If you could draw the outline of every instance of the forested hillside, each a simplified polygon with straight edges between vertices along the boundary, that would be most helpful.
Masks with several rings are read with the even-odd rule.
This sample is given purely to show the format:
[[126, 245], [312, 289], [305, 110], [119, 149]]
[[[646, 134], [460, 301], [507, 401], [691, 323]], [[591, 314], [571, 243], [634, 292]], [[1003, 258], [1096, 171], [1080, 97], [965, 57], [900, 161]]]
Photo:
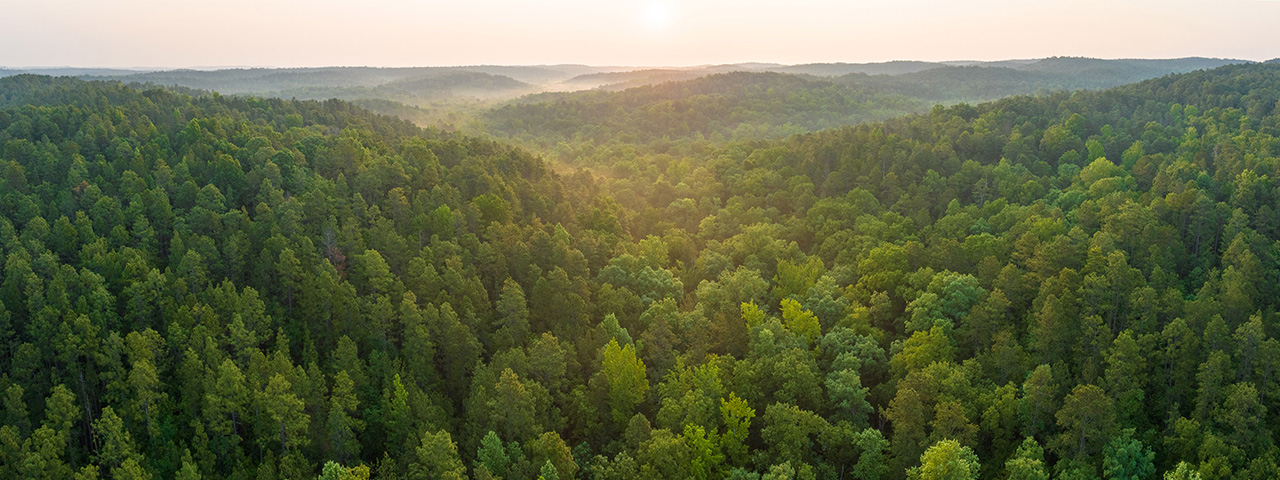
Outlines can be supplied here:
[[884, 75], [899, 75], [949, 67], [976, 67], [997, 68], [1054, 74], [1077, 81], [1093, 81], [1095, 88], [1139, 81], [1174, 73], [1183, 73], [1245, 62], [1238, 60], [1196, 57], [1169, 59], [1104, 59], [1077, 57], [1051, 57], [1040, 59], [990, 61], [955, 61], [941, 62], [897, 61], [861, 64], [833, 63], [806, 64], [781, 67], [770, 69], [774, 71], [836, 77], [851, 74]]
[[677, 142], [689, 139], [715, 139], [717, 143], [738, 139], [768, 138], [888, 118], [927, 108], [931, 103], [892, 93], [881, 93], [818, 79], [778, 73], [733, 72], [683, 81], [636, 87], [619, 92], [605, 91], [551, 93], [528, 96], [486, 112], [481, 116], [486, 132], [550, 146], [560, 142], [587, 142], [595, 145], [621, 144], [652, 148], [655, 144]]
[[[446, 77], [469, 74], [481, 81], [478, 87], [492, 81], [491, 77], [503, 77], [523, 83], [540, 83], [557, 81], [574, 76], [579, 69], [569, 66], [565, 68], [529, 66], [474, 66], [470, 67], [419, 67], [397, 68], [347, 67], [306, 68], [236, 68], [212, 70], [193, 70], [185, 69], [124, 74], [79, 74], [89, 79], [116, 80], [127, 83], [149, 83], [167, 86], [171, 85], [215, 91], [225, 94], [245, 94], [262, 95], [269, 92], [278, 92], [288, 95], [309, 89], [326, 88], [375, 87], [393, 82], [436, 77]], [[48, 73], [39, 70], [31, 72], [53, 75], [66, 73]], [[587, 67], [586, 71], [596, 71]]]
[[503, 76], [472, 72], [447, 72], [399, 79], [373, 86], [310, 86], [278, 91], [263, 92], [256, 96], [312, 100], [324, 100], [334, 98], [344, 100], [375, 99], [394, 101], [410, 105], [425, 105], [431, 102], [460, 97], [470, 97], [479, 98], [500, 96], [505, 98], [535, 91], [534, 86]]
[[679, 70], [644, 70], [584, 75], [568, 81], [618, 82], [593, 91], [558, 92], [529, 95], [471, 114], [478, 118], [468, 129], [513, 141], [548, 154], [560, 163], [606, 170], [641, 167], [662, 161], [652, 155], [700, 156], [734, 141], [772, 139], [926, 112], [934, 105], [983, 102], [1017, 95], [1106, 88], [1170, 74], [1239, 63], [1233, 60], [1194, 58], [1163, 60], [1110, 60], [1056, 57], [1038, 60], [991, 62], [892, 62], [877, 64], [824, 64], [746, 67], [726, 73], [723, 67]]
[[[1100, 92], [1061, 93], [935, 108], [924, 114], [776, 140], [743, 140], [676, 150], [638, 136], [628, 161], [588, 162], [597, 171], [558, 175], [539, 157], [502, 143], [427, 130], [344, 103], [235, 98], [32, 76], [0, 78], [0, 401], [0, 478], [204, 478], [744, 479], [1140, 478], [1277, 478], [1279, 451], [1280, 345], [1276, 298], [1280, 298], [1280, 65], [1252, 64], [1168, 77]], [[632, 110], [602, 119], [655, 138], [717, 124], [672, 104], [668, 115]], [[803, 98], [745, 89], [781, 111]]]

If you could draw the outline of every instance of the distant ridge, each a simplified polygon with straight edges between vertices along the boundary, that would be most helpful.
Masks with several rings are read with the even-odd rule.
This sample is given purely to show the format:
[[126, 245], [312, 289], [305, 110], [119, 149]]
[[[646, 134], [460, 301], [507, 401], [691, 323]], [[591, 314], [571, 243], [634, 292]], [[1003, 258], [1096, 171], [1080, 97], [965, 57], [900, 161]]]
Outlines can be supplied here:
[[22, 74], [32, 74], [54, 76], [73, 76], [77, 77], [86, 76], [97, 76], [130, 75], [149, 72], [155, 70], [145, 69], [129, 69], [95, 68], [57, 67], [8, 68], [0, 67], [0, 77], [4, 77]]
[[871, 75], [896, 75], [917, 72], [947, 66], [943, 63], [914, 61], [893, 61], [880, 63], [818, 63], [787, 66], [771, 70], [786, 73], [806, 74], [820, 76], [840, 76], [855, 73], [859, 73]]
[[708, 75], [708, 72], [702, 70], [647, 69], [640, 70], [617, 72], [604, 72], [579, 75], [564, 81], [560, 84], [569, 87], [576, 87], [581, 89], [602, 88], [613, 90], [672, 81], [688, 80]]
[[788, 66], [769, 70], [787, 73], [800, 73], [821, 76], [840, 76], [856, 73], [872, 75], [899, 75], [946, 67], [979, 67], [1062, 73], [1078, 73], [1082, 70], [1106, 71], [1112, 74], [1151, 75], [1155, 72], [1160, 74], [1181, 73], [1202, 69], [1209, 69], [1231, 64], [1252, 63], [1245, 60], [1193, 57], [1170, 59], [1099, 59], [1083, 57], [1051, 57], [1042, 59], [987, 61], [948, 61], [942, 62], [896, 61], [877, 63], [819, 63]]
[[[627, 80], [591, 91], [559, 92], [525, 96], [484, 112], [481, 117], [489, 133], [510, 138], [533, 138], [554, 142], [590, 139], [595, 142], [661, 143], [693, 131], [708, 139], [775, 138], [929, 111], [934, 105], [976, 104], [1013, 96], [1077, 90], [1098, 90], [1220, 66], [1255, 63], [1228, 59], [1114, 60], [1057, 57], [1042, 60], [981, 63], [959, 66], [913, 62], [877, 64], [878, 71], [918, 69], [910, 73], [889, 74], [850, 73], [836, 77], [768, 71], [745, 71], [709, 74], [686, 80], [673, 79], [699, 72], [660, 69], [585, 75], [574, 79], [600, 82]], [[852, 64], [805, 65], [809, 72], [836, 71], [858, 67]], [[652, 84], [620, 89], [646, 80]]]
[[466, 72], [505, 76], [527, 83], [539, 83], [555, 79], [563, 75], [541, 67], [503, 66], [477, 66], [473, 67], [425, 67], [403, 68], [348, 67], [296, 68], [273, 69], [261, 68], [216, 70], [212, 71], [176, 70], [105, 76], [95, 78], [128, 82], [151, 83], [163, 85], [177, 85], [192, 88], [217, 91], [224, 94], [259, 94], [311, 87], [338, 88], [343, 87], [373, 87], [396, 81], [433, 75], [440, 75], [452, 72]]
[[1251, 62], [1241, 60], [1194, 57], [1156, 60], [1138, 59], [1105, 60], [1079, 57], [1051, 57], [1027, 65], [1020, 69], [1030, 71], [1060, 73], [1080, 73], [1089, 72], [1123, 76], [1149, 76], [1173, 73], [1184, 73], [1197, 70], [1217, 68], [1221, 66]]

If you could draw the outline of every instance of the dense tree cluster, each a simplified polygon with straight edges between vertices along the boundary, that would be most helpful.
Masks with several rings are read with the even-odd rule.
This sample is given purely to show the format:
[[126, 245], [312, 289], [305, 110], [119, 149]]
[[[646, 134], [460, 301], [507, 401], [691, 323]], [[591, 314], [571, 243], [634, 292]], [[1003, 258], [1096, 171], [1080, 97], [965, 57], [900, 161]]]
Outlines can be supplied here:
[[0, 79], [0, 478], [250, 478], [699, 479], [1188, 478], [1276, 478], [1279, 458], [1280, 332], [1277, 328], [1280, 268], [1280, 65], [1245, 65], [1165, 78], [1107, 91], [1016, 98], [773, 141], [736, 142], [655, 161], [609, 177], [558, 174], [528, 152], [495, 142], [419, 129], [342, 103], [225, 98], [31, 76]]

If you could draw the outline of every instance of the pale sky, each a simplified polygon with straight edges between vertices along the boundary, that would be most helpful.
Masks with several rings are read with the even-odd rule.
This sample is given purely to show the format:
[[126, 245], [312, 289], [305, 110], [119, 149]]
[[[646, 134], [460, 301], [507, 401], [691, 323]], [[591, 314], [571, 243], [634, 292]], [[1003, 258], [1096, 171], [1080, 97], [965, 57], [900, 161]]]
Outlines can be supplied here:
[[0, 0], [0, 66], [161, 67], [258, 66], [407, 66], [582, 63], [596, 65], [674, 66], [750, 62], [801, 63], [906, 60], [991, 60], [1056, 56], [1085, 56], [1103, 58], [1167, 58], [1197, 56], [1264, 60], [1280, 56], [1280, 0], [482, 0]]

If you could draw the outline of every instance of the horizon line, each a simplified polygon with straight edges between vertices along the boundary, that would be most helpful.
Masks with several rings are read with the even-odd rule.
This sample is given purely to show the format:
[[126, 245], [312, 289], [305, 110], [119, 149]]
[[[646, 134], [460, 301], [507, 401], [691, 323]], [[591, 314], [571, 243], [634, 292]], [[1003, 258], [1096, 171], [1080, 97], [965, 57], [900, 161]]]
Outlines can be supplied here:
[[553, 67], [574, 66], [600, 68], [630, 68], [651, 69], [664, 68], [687, 69], [758, 64], [785, 67], [812, 65], [869, 65], [912, 62], [941, 64], [954, 63], [989, 63], [1035, 61], [1058, 58], [1066, 58], [1111, 61], [1138, 60], [1173, 60], [1202, 59], [1262, 63], [1280, 58], [1262, 59], [1204, 56], [1164, 57], [1117, 57], [1113, 58], [1062, 55], [1055, 56], [1024, 58], [1009, 58], [994, 60], [961, 59], [937, 60], [901, 59], [862, 62], [856, 61], [838, 61], [787, 63], [764, 61], [750, 61], [678, 65], [670, 64], [597, 64], [568, 62], [556, 63], [513, 63], [509, 64], [491, 63], [421, 65], [357, 65], [353, 64], [307, 65], [284, 66], [280, 65], [207, 65], [185, 66], [88, 66], [66, 65], [0, 65], [0, 70], [52, 70], [56, 69], [107, 70], [124, 70], [145, 73], [190, 70], [195, 71], [245, 70], [262, 69], [311, 69], [344, 68], [405, 69], [422, 68], [526, 67]]

